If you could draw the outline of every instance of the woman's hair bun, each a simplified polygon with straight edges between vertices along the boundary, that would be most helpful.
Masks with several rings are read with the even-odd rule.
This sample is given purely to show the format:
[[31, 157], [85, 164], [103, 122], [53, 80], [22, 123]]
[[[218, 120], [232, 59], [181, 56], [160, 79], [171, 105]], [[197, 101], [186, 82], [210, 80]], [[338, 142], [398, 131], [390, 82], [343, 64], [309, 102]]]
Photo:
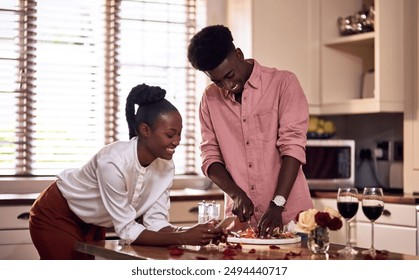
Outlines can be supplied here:
[[164, 99], [166, 94], [165, 90], [157, 86], [150, 86], [143, 83], [132, 88], [132, 89], [129, 96], [133, 98], [134, 103], [140, 106], [155, 103], [160, 101]]

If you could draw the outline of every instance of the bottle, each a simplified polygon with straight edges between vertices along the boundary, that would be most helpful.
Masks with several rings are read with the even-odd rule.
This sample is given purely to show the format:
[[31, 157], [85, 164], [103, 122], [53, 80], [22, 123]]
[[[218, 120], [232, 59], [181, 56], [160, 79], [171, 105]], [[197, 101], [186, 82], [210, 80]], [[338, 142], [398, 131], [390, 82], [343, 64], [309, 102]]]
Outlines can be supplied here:
[[208, 204], [207, 204], [204, 199], [203, 201], [198, 203], [198, 223], [202, 224], [208, 221]]
[[219, 204], [214, 201], [212, 203], [208, 205], [208, 220], [212, 220], [219, 221], [220, 217], [220, 204]]

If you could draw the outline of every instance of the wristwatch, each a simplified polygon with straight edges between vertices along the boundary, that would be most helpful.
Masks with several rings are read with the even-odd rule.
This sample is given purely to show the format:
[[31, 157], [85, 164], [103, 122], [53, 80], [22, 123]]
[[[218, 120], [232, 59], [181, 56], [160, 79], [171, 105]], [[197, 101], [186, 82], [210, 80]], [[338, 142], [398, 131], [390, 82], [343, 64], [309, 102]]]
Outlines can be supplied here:
[[277, 195], [277, 197], [276, 195], [272, 201], [275, 205], [279, 207], [283, 207], [285, 209], [286, 200], [283, 196], [279, 195]]

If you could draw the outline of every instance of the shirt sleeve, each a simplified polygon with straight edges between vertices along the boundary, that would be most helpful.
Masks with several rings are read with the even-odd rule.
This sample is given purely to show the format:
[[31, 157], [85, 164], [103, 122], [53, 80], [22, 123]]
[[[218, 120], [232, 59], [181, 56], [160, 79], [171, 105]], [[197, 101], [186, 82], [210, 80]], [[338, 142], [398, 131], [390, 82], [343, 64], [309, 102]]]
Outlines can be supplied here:
[[114, 226], [115, 231], [120, 238], [124, 240], [127, 244], [131, 244], [140, 234], [145, 228], [143, 225], [139, 224], [135, 221], [136, 215], [135, 209], [129, 204], [127, 191], [123, 174], [111, 160], [104, 156], [98, 163], [97, 171], [98, 185], [103, 204], [110, 215]]
[[170, 188], [168, 188], [153, 205], [143, 216], [143, 223], [146, 228], [153, 231], [158, 231], [163, 228], [172, 225], [168, 222], [169, 220], [169, 213], [168, 209], [170, 208]]
[[205, 94], [204, 94], [201, 101], [199, 109], [199, 115], [201, 127], [201, 131], [202, 141], [200, 146], [201, 152], [202, 165], [201, 168], [204, 175], [208, 176], [208, 169], [211, 164], [217, 162], [224, 163], [219, 146], [214, 130], [208, 106], [208, 101]]
[[282, 156], [286, 155], [294, 157], [304, 165], [306, 161], [305, 153], [306, 137], [308, 126], [309, 113], [307, 100], [302, 88], [297, 78], [293, 73], [289, 73], [285, 79], [281, 82], [280, 89], [281, 95], [279, 105], [279, 124], [277, 145]]

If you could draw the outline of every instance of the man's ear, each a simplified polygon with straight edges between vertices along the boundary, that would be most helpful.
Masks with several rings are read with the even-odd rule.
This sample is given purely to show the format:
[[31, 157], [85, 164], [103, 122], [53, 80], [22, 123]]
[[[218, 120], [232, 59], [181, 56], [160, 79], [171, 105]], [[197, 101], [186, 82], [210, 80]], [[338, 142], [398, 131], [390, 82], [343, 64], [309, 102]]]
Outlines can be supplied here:
[[144, 137], [149, 137], [151, 135], [151, 131], [152, 133], [150, 126], [145, 123], [141, 123], [139, 126], [139, 134], [143, 136]]
[[244, 55], [241, 49], [240, 48], [236, 48], [235, 51], [235, 53], [236, 57], [240, 59], [240, 60], [244, 60]]

